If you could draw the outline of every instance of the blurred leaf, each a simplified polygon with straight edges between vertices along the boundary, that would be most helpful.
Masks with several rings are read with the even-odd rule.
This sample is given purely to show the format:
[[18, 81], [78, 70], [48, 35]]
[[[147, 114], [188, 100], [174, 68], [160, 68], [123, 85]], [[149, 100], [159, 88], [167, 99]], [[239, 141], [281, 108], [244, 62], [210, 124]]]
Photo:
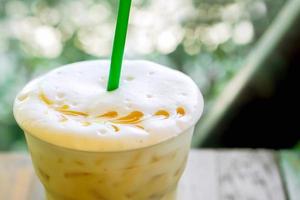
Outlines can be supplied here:
[[300, 139], [297, 144], [298, 145], [295, 145], [294, 149], [296, 150], [300, 150]]
[[[217, 96], [227, 83], [241, 67], [245, 57], [267, 28], [285, 1], [275, 0], [181, 0], [166, 1], [156, 0], [138, 0], [133, 2], [133, 6], [128, 36], [126, 53], [128, 58], [148, 59], [182, 71], [192, 77], [204, 93], [206, 103], [205, 112], [209, 110]], [[29, 80], [58, 66], [69, 63], [85, 60], [110, 57], [112, 40], [116, 17], [118, 0], [22, 0], [0, 0], [0, 73], [0, 150], [25, 150], [24, 136], [12, 117], [12, 105], [13, 99], [19, 89]], [[243, 36], [248, 32], [248, 38]]]

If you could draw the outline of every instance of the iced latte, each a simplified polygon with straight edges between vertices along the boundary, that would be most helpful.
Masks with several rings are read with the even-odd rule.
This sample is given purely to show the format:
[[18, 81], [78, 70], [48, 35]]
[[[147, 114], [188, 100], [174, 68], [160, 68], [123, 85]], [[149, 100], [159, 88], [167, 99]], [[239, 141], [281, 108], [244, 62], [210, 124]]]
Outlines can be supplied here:
[[106, 87], [109, 65], [109, 61], [89, 61], [67, 65], [52, 71], [43, 76], [32, 81], [20, 92], [15, 101], [14, 114], [17, 121], [24, 131], [36, 172], [45, 188], [47, 199], [52, 200], [175, 200], [177, 185], [186, 163], [194, 126], [201, 115], [203, 107], [203, 100], [200, 92], [192, 80], [184, 74], [157, 64], [145, 61], [124, 61], [120, 88], [112, 92], [107, 92]]

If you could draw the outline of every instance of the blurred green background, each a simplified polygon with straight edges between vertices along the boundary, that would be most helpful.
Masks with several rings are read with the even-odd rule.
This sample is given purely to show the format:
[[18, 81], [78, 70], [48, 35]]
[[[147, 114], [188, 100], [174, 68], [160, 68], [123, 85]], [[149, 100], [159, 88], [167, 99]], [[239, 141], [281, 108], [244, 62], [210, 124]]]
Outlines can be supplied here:
[[[286, 1], [279, 0], [150, 0], [133, 0], [133, 6], [130, 20], [126, 50], [126, 58], [148, 59], [180, 70], [192, 77], [201, 89], [204, 95], [206, 104], [204, 115], [208, 113], [217, 97], [225, 86], [243, 65], [245, 58], [269, 26]], [[0, 150], [21, 150], [26, 148], [23, 135], [21, 131], [16, 124], [12, 114], [13, 101], [17, 92], [30, 80], [37, 76], [63, 64], [84, 60], [110, 57], [118, 0], [0, 0]]]

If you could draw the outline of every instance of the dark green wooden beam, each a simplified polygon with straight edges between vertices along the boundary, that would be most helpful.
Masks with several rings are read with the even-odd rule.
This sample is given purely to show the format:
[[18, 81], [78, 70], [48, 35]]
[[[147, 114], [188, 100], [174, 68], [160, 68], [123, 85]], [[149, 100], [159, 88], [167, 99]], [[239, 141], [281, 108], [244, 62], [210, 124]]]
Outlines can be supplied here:
[[251, 51], [246, 60], [244, 65], [238, 73], [228, 84], [223, 91], [218, 97], [208, 114], [198, 123], [194, 136], [192, 144], [193, 147], [206, 146], [210, 138], [217, 137], [212, 135], [213, 131], [224, 119], [227, 114], [230, 113], [241, 93], [254, 77], [259, 73], [261, 69], [267, 66], [274, 53], [279, 46], [289, 33], [289, 32], [300, 18], [300, 0], [288, 0], [285, 4], [269, 28]]
[[290, 200], [299, 200], [300, 198], [300, 151], [281, 151], [279, 154], [279, 158], [281, 170], [283, 176], [284, 184], [285, 182], [288, 198]]

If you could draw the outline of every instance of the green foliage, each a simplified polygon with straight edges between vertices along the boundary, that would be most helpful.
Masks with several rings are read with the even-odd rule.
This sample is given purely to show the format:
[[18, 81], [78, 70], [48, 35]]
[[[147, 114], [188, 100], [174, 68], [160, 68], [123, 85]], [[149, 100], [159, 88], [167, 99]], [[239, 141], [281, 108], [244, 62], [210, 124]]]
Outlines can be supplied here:
[[[191, 76], [203, 91], [206, 103], [206, 111], [211, 106], [215, 98], [242, 65], [244, 59], [255, 43], [266, 29], [284, 2], [279, 0], [214, 0], [175, 0], [171, 1], [151, 0], [135, 0], [133, 4], [128, 35], [126, 57], [131, 58], [146, 58], [164, 64], [184, 72]], [[101, 0], [0, 0], [0, 135], [0, 150], [25, 150], [24, 137], [14, 120], [12, 112], [13, 100], [18, 91], [31, 79], [49, 70], [64, 64], [85, 60], [110, 57], [111, 47], [118, 1]]]
[[300, 150], [300, 142], [299, 142], [295, 145], [294, 149], [296, 150]]

